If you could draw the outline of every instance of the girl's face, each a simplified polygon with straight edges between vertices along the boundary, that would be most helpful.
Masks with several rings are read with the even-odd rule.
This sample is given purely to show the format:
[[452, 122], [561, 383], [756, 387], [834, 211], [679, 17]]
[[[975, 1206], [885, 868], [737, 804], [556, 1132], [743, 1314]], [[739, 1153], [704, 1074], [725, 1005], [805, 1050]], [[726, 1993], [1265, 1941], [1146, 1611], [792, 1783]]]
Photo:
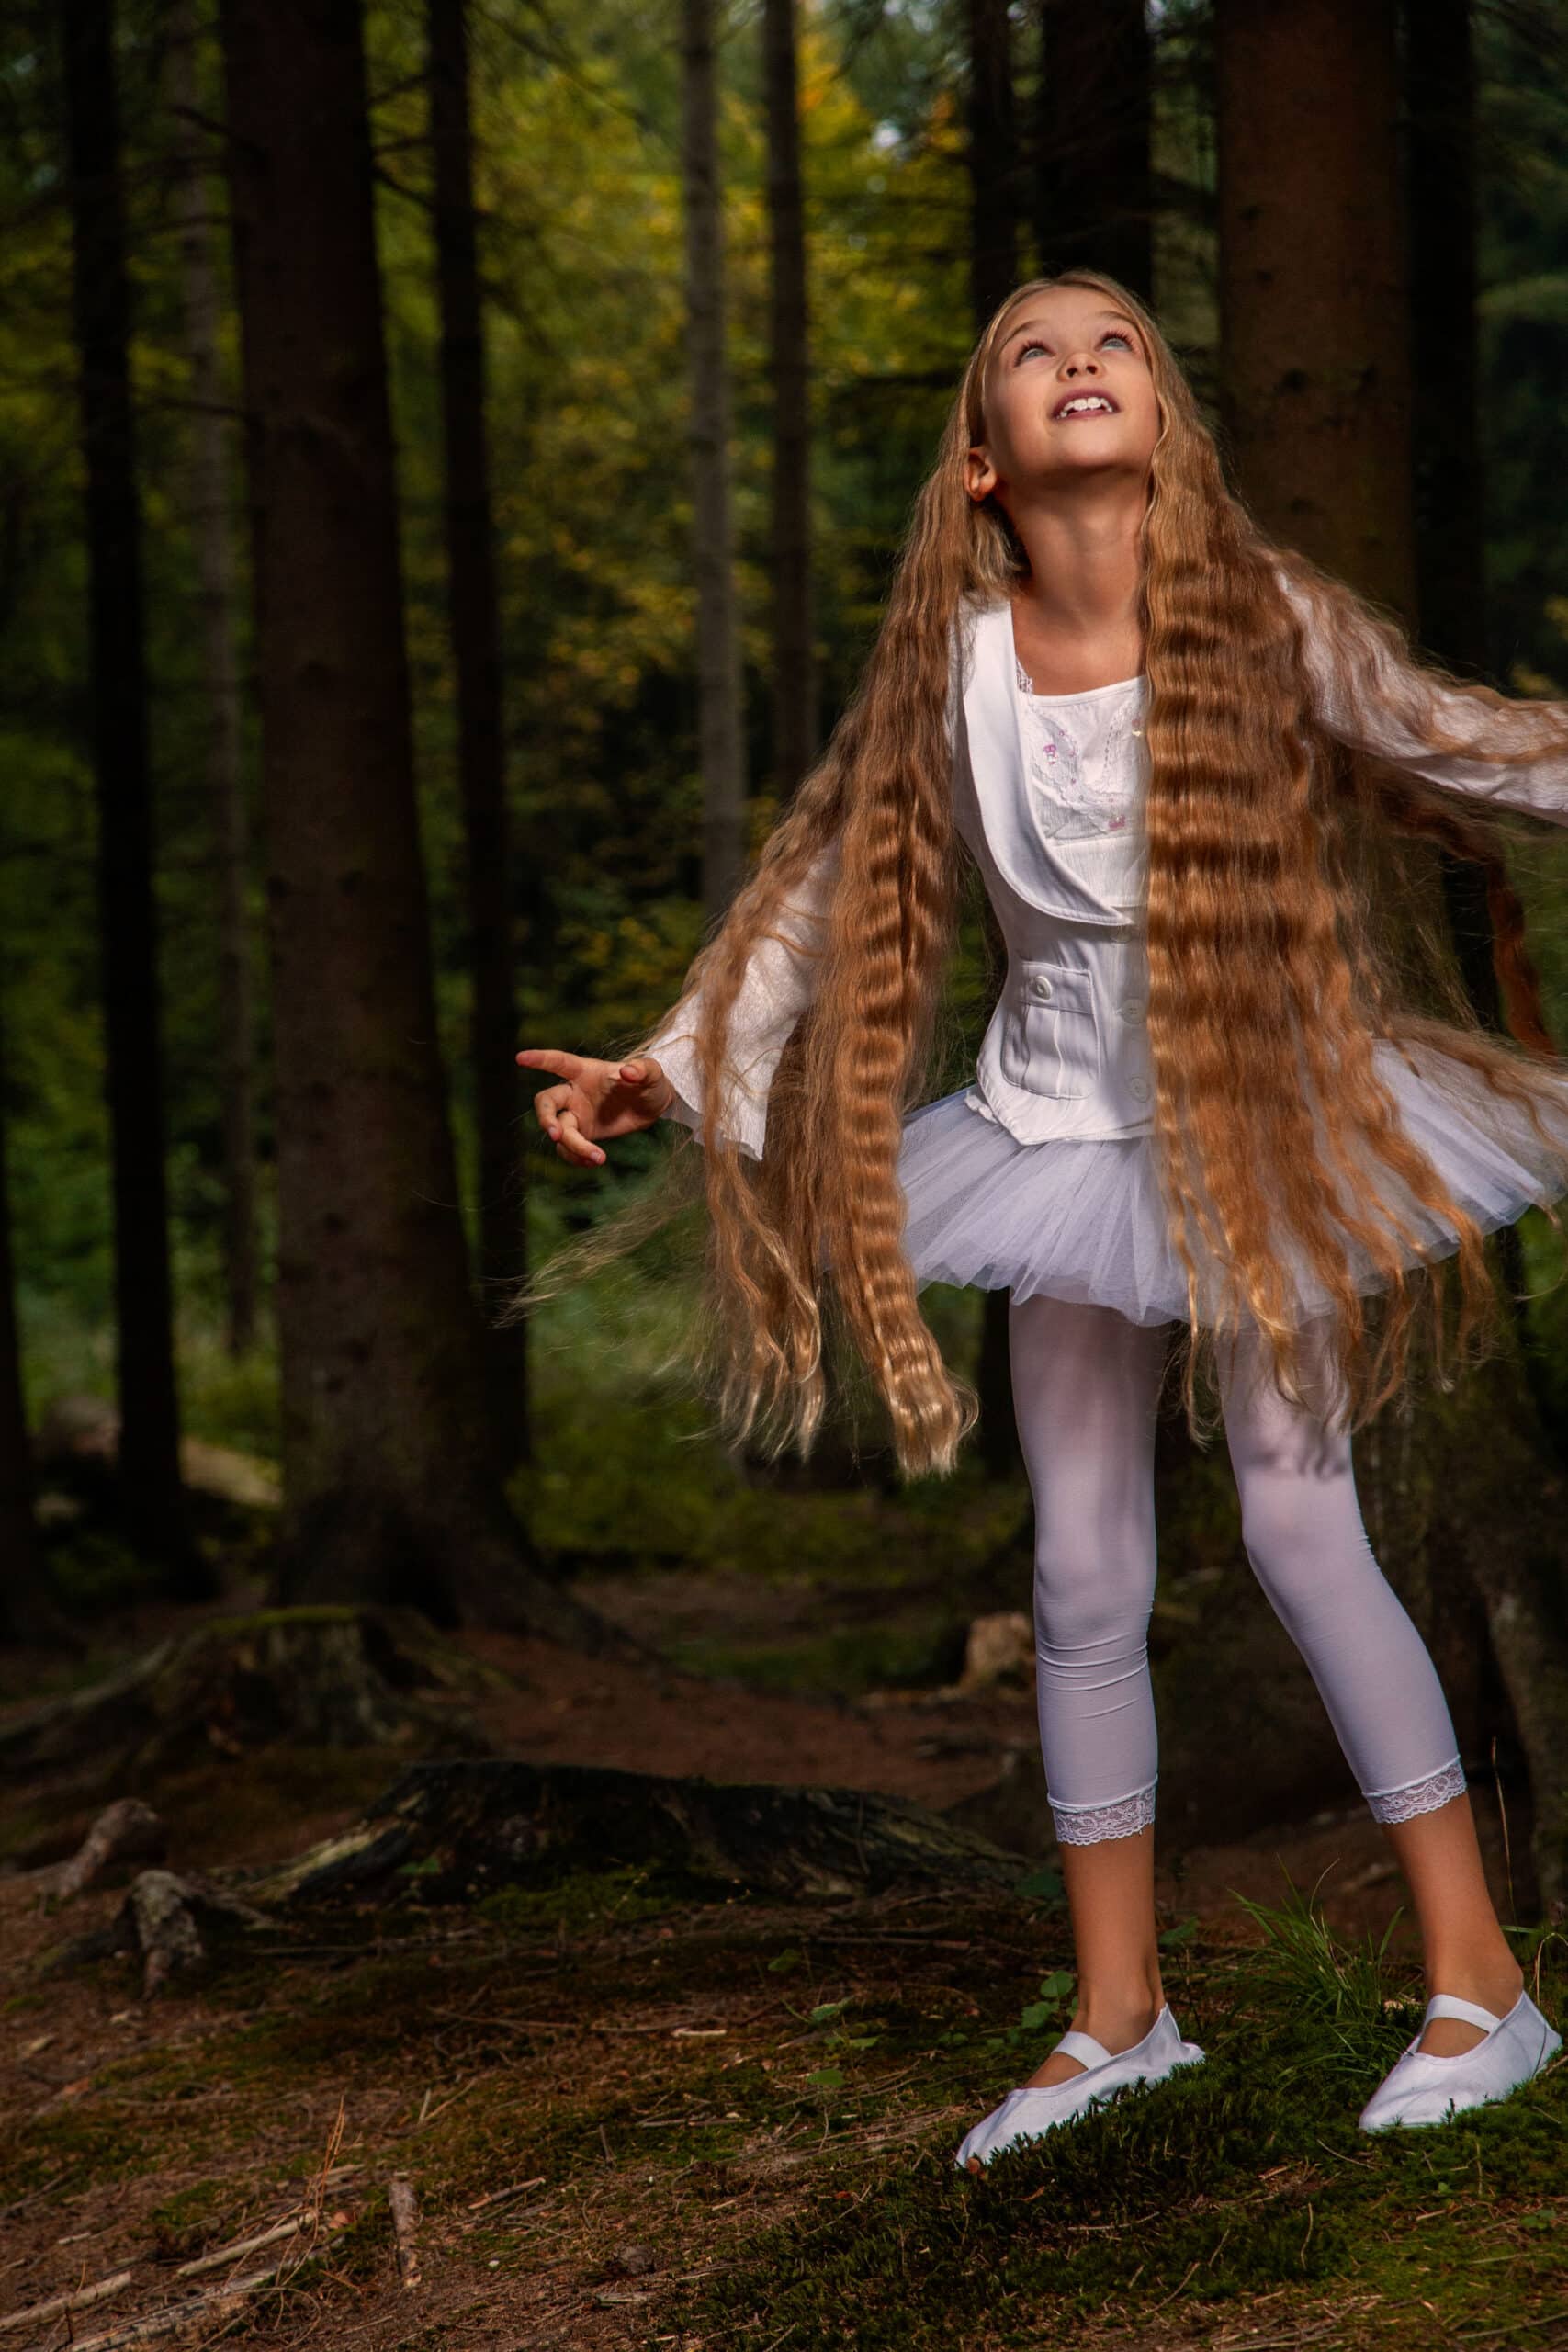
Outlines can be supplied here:
[[981, 387], [986, 430], [966, 456], [966, 487], [976, 503], [993, 492], [1010, 516], [1020, 503], [1119, 475], [1145, 481], [1161, 423], [1144, 334], [1131, 318], [1116, 311], [1099, 288], [1059, 287], [1021, 298], [1003, 322]]

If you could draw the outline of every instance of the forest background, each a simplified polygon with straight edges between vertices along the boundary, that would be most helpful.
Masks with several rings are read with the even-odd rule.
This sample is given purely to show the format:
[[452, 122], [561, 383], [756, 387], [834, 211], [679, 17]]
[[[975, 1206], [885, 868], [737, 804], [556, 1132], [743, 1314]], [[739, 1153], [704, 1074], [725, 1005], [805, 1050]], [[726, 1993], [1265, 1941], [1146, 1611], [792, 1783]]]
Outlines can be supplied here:
[[[1529, 0], [1366, 9], [1197, 5], [1076, 12], [916, 0], [751, 8], [368, 6], [346, 7], [276, 11], [78, 0], [6, 18], [0, 376], [3, 1009], [8, 1293], [0, 1335], [6, 1635], [88, 1652], [118, 1604], [219, 1601], [236, 1556], [191, 1507], [194, 1442], [281, 1470], [280, 1514], [244, 1558], [277, 1600], [411, 1600], [434, 1618], [600, 1640], [604, 1628], [563, 1582], [640, 1557], [791, 1579], [878, 1557], [890, 1593], [963, 1545], [934, 1604], [756, 1668], [839, 1690], [953, 1674], [976, 1606], [1021, 1593], [1025, 1546], [999, 1296], [927, 1293], [942, 1342], [980, 1384], [985, 1419], [958, 1479], [899, 1494], [877, 1430], [845, 1409], [806, 1466], [719, 1447], [677, 1369], [694, 1267], [666, 1246], [502, 1332], [496, 1309], [552, 1246], [633, 1195], [671, 1141], [664, 1128], [623, 1142], [592, 1177], [555, 1161], [510, 1066], [518, 1041], [611, 1049], [657, 1015], [852, 685], [976, 321], [1028, 270], [1087, 257], [1153, 296], [1259, 515], [1404, 616], [1431, 654], [1528, 695], [1566, 691], [1568, 609], [1557, 388], [1568, 337], [1568, 102], [1560, 15]], [[1568, 1461], [1568, 1318], [1549, 1220], [1533, 1212], [1500, 1246], [1524, 1305], [1512, 1362], [1365, 1442], [1361, 1478], [1382, 1555], [1450, 1646], [1472, 1750], [1517, 1772], [1560, 1745], [1568, 1627], [1532, 1522]], [[1224, 1478], [1169, 1425], [1160, 1438], [1169, 1578], [1235, 1563]], [[1516, 863], [1554, 1023], [1568, 1023], [1568, 888], [1549, 829], [1523, 825]], [[984, 1026], [997, 959], [976, 906], [953, 980], [956, 1083]], [[1461, 870], [1431, 871], [1474, 999], [1494, 1018], [1484, 918]], [[1301, 1803], [1320, 1767], [1295, 1758], [1258, 1803]], [[339, 103], [327, 162], [285, 127]], [[1560, 1887], [1568, 1797], [1553, 1793], [1544, 1883]]]

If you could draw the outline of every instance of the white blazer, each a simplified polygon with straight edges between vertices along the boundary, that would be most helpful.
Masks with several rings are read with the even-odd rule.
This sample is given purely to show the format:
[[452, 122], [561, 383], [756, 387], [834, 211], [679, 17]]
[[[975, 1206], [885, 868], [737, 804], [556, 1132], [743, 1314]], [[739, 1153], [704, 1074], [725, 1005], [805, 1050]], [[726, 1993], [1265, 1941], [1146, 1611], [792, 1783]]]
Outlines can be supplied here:
[[[1021, 1141], [1145, 1134], [1152, 1125], [1153, 1074], [1145, 1027], [1147, 974], [1143, 904], [1147, 871], [1141, 831], [1052, 841], [1033, 820], [1010, 604], [965, 605], [954, 632], [953, 685], [949, 706], [955, 828], [978, 865], [1008, 952], [1007, 969], [965, 1100]], [[1535, 711], [1549, 712], [1561, 729], [1568, 706], [1517, 703], [1503, 721], [1450, 690], [1430, 689], [1438, 716], [1481, 742], [1502, 723], [1517, 753], [1506, 764], [1429, 752], [1378, 698], [1387, 658], [1375, 639], [1365, 639], [1352, 676], [1334, 674], [1303, 592], [1280, 575], [1306, 626], [1307, 665], [1321, 721], [1342, 740], [1454, 790], [1568, 826], [1568, 754], [1536, 748]], [[730, 1038], [738, 1081], [720, 1114], [720, 1132], [755, 1158], [763, 1154], [768, 1089], [785, 1043], [813, 995], [840, 845], [826, 847], [782, 911], [777, 932], [754, 950], [732, 1013]], [[649, 1046], [677, 1091], [667, 1114], [700, 1128], [700, 1089], [692, 1057], [694, 1001], [672, 1012]]]

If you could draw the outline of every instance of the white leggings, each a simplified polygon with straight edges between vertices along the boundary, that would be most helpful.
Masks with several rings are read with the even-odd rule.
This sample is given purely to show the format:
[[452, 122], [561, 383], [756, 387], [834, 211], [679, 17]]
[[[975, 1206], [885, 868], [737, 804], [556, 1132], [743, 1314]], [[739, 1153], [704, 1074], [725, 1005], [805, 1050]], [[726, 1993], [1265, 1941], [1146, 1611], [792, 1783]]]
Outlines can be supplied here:
[[[1010, 1306], [1011, 1374], [1017, 1422], [1035, 1506], [1034, 1621], [1039, 1723], [1048, 1795], [1058, 1841], [1083, 1845], [1134, 1833], [1154, 1821], [1157, 1738], [1145, 1641], [1156, 1581], [1153, 1464], [1156, 1409], [1169, 1326], [1138, 1327], [1112, 1309], [1038, 1295]], [[1255, 1574], [1308, 1665], [1352, 1772], [1375, 1819], [1403, 1820], [1452, 1800], [1466, 1786], [1449, 1707], [1426, 1644], [1371, 1552], [1357, 1500], [1348, 1435], [1286, 1403], [1263, 1370], [1261, 1342], [1241, 1341], [1220, 1388], [1225, 1436], [1240, 1498], [1244, 1545]]]

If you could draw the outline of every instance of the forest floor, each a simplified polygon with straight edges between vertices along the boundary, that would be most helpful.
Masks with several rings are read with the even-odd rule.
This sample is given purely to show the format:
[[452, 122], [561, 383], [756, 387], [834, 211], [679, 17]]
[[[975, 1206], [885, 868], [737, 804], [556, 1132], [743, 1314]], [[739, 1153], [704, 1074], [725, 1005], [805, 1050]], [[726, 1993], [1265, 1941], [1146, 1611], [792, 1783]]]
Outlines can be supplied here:
[[[32, 2352], [176, 2340], [352, 2352], [598, 2352], [598, 2347], [979, 2352], [997, 2346], [1431, 2347], [1501, 2352], [1568, 2345], [1568, 2070], [1562, 2061], [1515, 2099], [1399, 2143], [1358, 2133], [1358, 2108], [1419, 2021], [1420, 1970], [1387, 1848], [1359, 1802], [1222, 1847], [1161, 1845], [1159, 1889], [1166, 1990], [1206, 2064], [968, 2178], [952, 2164], [962, 2133], [1030, 2070], [1071, 2017], [1071, 1938], [1044, 1851], [1020, 1857], [1021, 1891], [782, 1904], [739, 1896], [705, 1902], [630, 1867], [443, 1912], [409, 1898], [230, 1949], [148, 2002], [130, 1956], [44, 1972], [45, 1956], [117, 1914], [129, 1871], [58, 1908], [28, 1868], [69, 1848], [85, 1821], [16, 1804], [0, 1833], [0, 2346]], [[879, 1790], [940, 1809], [982, 1804], [1011, 1758], [1038, 1758], [1032, 1693], [899, 1689], [841, 1700], [570, 1655], [540, 1643], [475, 1634], [467, 1645], [514, 1680], [479, 1712], [502, 1751], [528, 1760]], [[168, 1825], [171, 1867], [202, 1871], [280, 1860], [348, 1823], [400, 1767], [386, 1757], [259, 1752], [141, 1790]], [[687, 1657], [723, 1634], [727, 1600], [711, 1579], [600, 1577], [579, 1589], [638, 1634], [680, 1628]], [[1558, 1930], [1517, 1938], [1530, 1985], [1551, 2017], [1568, 2012], [1568, 1948]], [[175, 2332], [130, 2333], [158, 2312], [282, 2258], [276, 2279], [232, 2304], [215, 2295]], [[1509, 1860], [1496, 1804], [1477, 1789], [1474, 1806], [1502, 1915], [1509, 1918]], [[179, 2267], [293, 2222], [299, 2233], [188, 2277]], [[414, 2283], [400, 2281], [391, 2194], [409, 2188]], [[59, 2318], [17, 2316], [107, 2279], [102, 2298]], [[162, 1630], [155, 1611], [120, 1627], [128, 1649]]]

